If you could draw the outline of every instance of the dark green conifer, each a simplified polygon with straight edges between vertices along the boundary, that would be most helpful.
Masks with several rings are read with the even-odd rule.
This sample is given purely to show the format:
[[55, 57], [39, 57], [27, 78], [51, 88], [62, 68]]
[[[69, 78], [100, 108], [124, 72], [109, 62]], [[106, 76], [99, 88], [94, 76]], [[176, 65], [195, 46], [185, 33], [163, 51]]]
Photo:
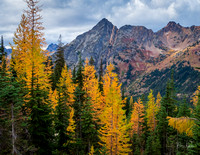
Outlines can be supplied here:
[[1, 36], [1, 40], [0, 53], [0, 65], [2, 65], [0, 68], [0, 70], [1, 74], [5, 76], [6, 70], [6, 61], [7, 53], [5, 52], [4, 45], [3, 36]]
[[92, 56], [91, 55], [89, 62], [90, 65], [94, 66], [95, 64], [95, 62]]
[[62, 40], [62, 38], [60, 34], [58, 41], [58, 46], [55, 56], [56, 56], [55, 60], [55, 64], [53, 78], [54, 79], [53, 82], [53, 89], [57, 88], [56, 87], [56, 83], [57, 85], [58, 81], [60, 78], [62, 70], [64, 67], [65, 63], [64, 54], [64, 50]]
[[191, 147], [190, 150], [190, 154], [195, 155], [196, 155], [200, 154], [200, 93], [198, 96], [198, 101], [193, 113], [193, 117], [195, 118], [195, 124], [193, 128], [193, 140], [190, 146]]

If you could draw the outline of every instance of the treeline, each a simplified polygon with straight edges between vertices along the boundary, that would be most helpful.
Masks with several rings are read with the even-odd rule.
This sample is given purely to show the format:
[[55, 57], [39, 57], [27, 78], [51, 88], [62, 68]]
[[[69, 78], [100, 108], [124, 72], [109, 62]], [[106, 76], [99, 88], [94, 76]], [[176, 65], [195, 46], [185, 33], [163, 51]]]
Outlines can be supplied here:
[[94, 61], [93, 59], [82, 61], [80, 53], [78, 65], [72, 71], [65, 65], [63, 44], [60, 36], [58, 49], [55, 55], [55, 60], [53, 63], [47, 51], [41, 50], [45, 40], [42, 32], [43, 28], [41, 22], [40, 9], [36, 0], [26, 0], [28, 8], [22, 16], [21, 21], [14, 35], [11, 60], [6, 60], [6, 54], [3, 47], [3, 39], [2, 37], [0, 52], [0, 154], [77, 154], [75, 155], [94, 154], [145, 154], [150, 155], [163, 154], [200, 154], [200, 105], [199, 88], [195, 93], [193, 98], [194, 108], [189, 108], [185, 100], [177, 107], [176, 95], [174, 86], [173, 73], [167, 84], [165, 94], [162, 98], [159, 92], [155, 98], [151, 89], [146, 102], [142, 97], [134, 101], [132, 97], [125, 97], [121, 91], [121, 86], [118, 81], [117, 74], [113, 72], [114, 68], [112, 64], [109, 64], [104, 73], [101, 64], [98, 75], [93, 65]]

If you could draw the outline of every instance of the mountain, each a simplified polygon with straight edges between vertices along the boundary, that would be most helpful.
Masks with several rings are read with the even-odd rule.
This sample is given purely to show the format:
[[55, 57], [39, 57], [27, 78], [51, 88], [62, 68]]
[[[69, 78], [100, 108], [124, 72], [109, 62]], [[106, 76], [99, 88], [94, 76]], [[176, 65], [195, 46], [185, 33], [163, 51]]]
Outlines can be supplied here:
[[51, 43], [51, 45], [50, 43], [46, 49], [47, 51], [51, 52], [52, 55], [56, 50], [57, 52], [58, 45], [53, 43]]
[[6, 49], [8, 48], [4, 48], [4, 51], [8, 54], [6, 55], [10, 55], [12, 53], [12, 49], [10, 48]]
[[[156, 90], [160, 87], [157, 83], [152, 86], [152, 79], [150, 75], [155, 76], [155, 80], [160, 83], [158, 74], [162, 74], [162, 72], [169, 74], [171, 69], [174, 69], [175, 77], [179, 74], [189, 74], [195, 72], [195, 76], [199, 76], [199, 72], [194, 68], [200, 66], [200, 62], [199, 50], [200, 26], [184, 27], [174, 22], [170, 22], [162, 29], [156, 32], [143, 26], [136, 26], [126, 25], [118, 28], [111, 23], [111, 22], [104, 18], [100, 21], [90, 30], [78, 36], [70, 43], [64, 46], [64, 54], [66, 62], [69, 66], [73, 66], [77, 64], [79, 52], [81, 53], [83, 61], [86, 57], [90, 58], [92, 56], [95, 61], [95, 68], [98, 70], [101, 59], [103, 60], [103, 65], [104, 69], [109, 62], [114, 64], [120, 80], [126, 90], [127, 94], [132, 94], [136, 95], [148, 92], [151, 88]], [[200, 80], [199, 79], [195, 79], [193, 86], [195, 90]], [[194, 90], [189, 88], [183, 92], [182, 90], [181, 94], [191, 92]], [[164, 80], [163, 85], [166, 84], [167, 78], [170, 76], [166, 76], [162, 79]], [[191, 79], [186, 76], [182, 76], [186, 81]], [[193, 54], [195, 49], [197, 53]], [[176, 82], [182, 85], [179, 81]], [[182, 86], [187, 86], [191, 83]], [[196, 64], [194, 65], [193, 60]], [[160, 89], [164, 89], [164, 87]]]

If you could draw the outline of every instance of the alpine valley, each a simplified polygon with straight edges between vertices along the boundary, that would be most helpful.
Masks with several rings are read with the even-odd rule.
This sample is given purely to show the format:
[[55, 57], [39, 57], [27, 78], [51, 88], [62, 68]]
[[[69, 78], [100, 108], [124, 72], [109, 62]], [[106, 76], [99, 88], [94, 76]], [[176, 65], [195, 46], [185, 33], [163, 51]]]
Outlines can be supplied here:
[[104, 18], [90, 30], [78, 36], [70, 43], [64, 46], [64, 55], [67, 65], [73, 68], [77, 64], [79, 52], [81, 53], [83, 61], [84, 59], [93, 57], [96, 69], [98, 70], [102, 59], [104, 70], [107, 64], [112, 63], [115, 65], [115, 72], [117, 72], [121, 83], [127, 95], [137, 96], [142, 94], [149, 93], [150, 89], [153, 89], [156, 95], [159, 90], [162, 96], [165, 91], [167, 81], [170, 77], [172, 72], [174, 73], [175, 86], [178, 97], [183, 97], [184, 94], [191, 95], [196, 89], [200, 82], [200, 74], [197, 67], [200, 67], [200, 45], [199, 41], [200, 37], [200, 26], [184, 27], [174, 22], [170, 22], [163, 28], [157, 32], [155, 32], [143, 26], [136, 26], [126, 25], [118, 28], [109, 21]]

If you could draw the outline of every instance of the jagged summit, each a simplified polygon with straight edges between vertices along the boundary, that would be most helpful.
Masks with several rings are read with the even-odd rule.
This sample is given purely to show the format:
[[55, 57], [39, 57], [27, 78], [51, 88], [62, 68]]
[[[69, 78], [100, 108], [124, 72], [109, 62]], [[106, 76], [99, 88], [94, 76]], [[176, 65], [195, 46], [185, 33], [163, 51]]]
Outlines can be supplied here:
[[98, 22], [92, 29], [98, 29], [104, 27], [113, 27], [114, 26], [108, 19], [104, 18]]
[[183, 27], [178, 23], [174, 22], [175, 21], [171, 21], [162, 29], [161, 28], [161, 32], [163, 29], [163, 31], [167, 32], [168, 31], [180, 32]]

